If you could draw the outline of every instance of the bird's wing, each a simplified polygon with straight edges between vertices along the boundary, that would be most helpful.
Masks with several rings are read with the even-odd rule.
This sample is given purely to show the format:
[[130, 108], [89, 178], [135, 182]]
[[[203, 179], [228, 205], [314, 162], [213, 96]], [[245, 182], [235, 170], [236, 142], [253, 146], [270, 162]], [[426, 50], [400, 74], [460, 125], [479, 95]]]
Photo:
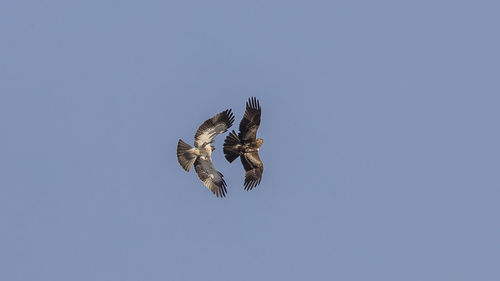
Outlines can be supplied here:
[[195, 147], [201, 147], [207, 144], [212, 142], [216, 135], [223, 133], [227, 131], [227, 129], [231, 127], [234, 121], [234, 116], [230, 108], [220, 113], [205, 121], [198, 129], [195, 135]]
[[198, 157], [194, 165], [199, 178], [209, 190], [210, 190], [218, 197], [225, 197], [226, 193], [227, 193], [226, 184], [222, 174], [216, 170], [213, 164], [210, 159], [203, 157]]
[[243, 142], [256, 140], [257, 131], [259, 127], [261, 118], [261, 108], [258, 100], [254, 96], [246, 102], [246, 108], [244, 116], [239, 125], [239, 137]]
[[257, 151], [252, 152], [244, 153], [240, 158], [246, 172], [245, 177], [244, 185], [246, 190], [250, 190], [257, 186], [260, 182], [262, 177], [263, 171], [263, 164], [261, 160]]

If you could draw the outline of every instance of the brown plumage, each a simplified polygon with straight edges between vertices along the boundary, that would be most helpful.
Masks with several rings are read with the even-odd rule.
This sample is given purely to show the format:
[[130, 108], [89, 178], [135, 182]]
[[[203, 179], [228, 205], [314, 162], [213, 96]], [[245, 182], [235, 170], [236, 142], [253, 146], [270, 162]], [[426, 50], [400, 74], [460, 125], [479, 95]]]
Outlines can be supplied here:
[[207, 120], [200, 126], [195, 135], [195, 147], [193, 147], [179, 139], [177, 149], [177, 156], [179, 163], [185, 171], [189, 171], [192, 165], [194, 165], [196, 173], [205, 186], [210, 190], [218, 197], [225, 197], [227, 192], [226, 183], [221, 172], [216, 170], [211, 160], [211, 155], [215, 147], [211, 145], [215, 137], [219, 134], [226, 132], [232, 125], [234, 121], [234, 116], [231, 111], [231, 108], [218, 114]]
[[234, 130], [227, 136], [223, 146], [225, 157], [231, 164], [236, 158], [240, 157], [242, 163], [245, 170], [245, 177], [244, 186], [246, 190], [250, 190], [260, 184], [263, 172], [263, 164], [259, 156], [258, 152], [264, 141], [260, 138], [256, 138], [257, 132], [260, 124], [261, 116], [261, 108], [258, 100], [254, 96], [247, 101], [245, 114], [239, 125], [239, 131], [238, 135]]

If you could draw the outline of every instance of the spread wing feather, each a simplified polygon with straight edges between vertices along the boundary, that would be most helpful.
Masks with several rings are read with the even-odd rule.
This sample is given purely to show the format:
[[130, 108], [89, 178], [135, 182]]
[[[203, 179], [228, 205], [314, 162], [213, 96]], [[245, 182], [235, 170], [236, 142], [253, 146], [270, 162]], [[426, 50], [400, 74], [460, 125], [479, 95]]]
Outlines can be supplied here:
[[246, 103], [246, 109], [242, 120], [239, 125], [239, 138], [243, 141], [255, 141], [261, 118], [261, 108], [258, 99], [252, 96]]
[[211, 160], [207, 159], [203, 157], [198, 157], [194, 164], [194, 166], [199, 178], [209, 190], [210, 190], [218, 197], [225, 197], [226, 193], [227, 193], [226, 184], [222, 174], [216, 170]]
[[263, 164], [261, 160], [257, 151], [253, 152], [244, 153], [240, 158], [246, 172], [245, 177], [244, 186], [246, 190], [252, 190], [255, 186], [259, 185], [262, 177], [263, 171]]
[[205, 121], [198, 129], [195, 135], [195, 147], [201, 147], [207, 144], [212, 142], [216, 135], [226, 132], [229, 127], [231, 127], [234, 121], [234, 116], [230, 108], [220, 113]]

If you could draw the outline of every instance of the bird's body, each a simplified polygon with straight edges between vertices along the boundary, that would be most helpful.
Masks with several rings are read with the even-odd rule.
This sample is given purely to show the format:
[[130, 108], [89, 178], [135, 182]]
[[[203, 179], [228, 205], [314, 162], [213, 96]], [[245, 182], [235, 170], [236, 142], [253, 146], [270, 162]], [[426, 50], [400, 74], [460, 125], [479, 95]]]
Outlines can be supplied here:
[[240, 141], [229, 147], [226, 147], [226, 151], [232, 151], [236, 152], [237, 155], [241, 155], [246, 153], [257, 152], [260, 150], [260, 146], [261, 146], [263, 142], [262, 139], [258, 139], [258, 141], [254, 142], [249, 142], [245, 143], [238, 139]]
[[218, 197], [224, 197], [227, 191], [225, 182], [222, 173], [216, 170], [212, 162], [211, 155], [215, 147], [211, 145], [215, 137], [219, 134], [226, 132], [229, 127], [231, 127], [234, 121], [234, 117], [230, 109], [218, 114], [207, 120], [200, 126], [195, 135], [195, 147], [191, 147], [190, 145], [179, 139], [177, 149], [177, 157], [180, 165], [188, 172], [193, 164], [199, 178], [209, 190], [210, 190]]
[[263, 172], [263, 164], [258, 154], [259, 150], [263, 143], [262, 138], [256, 138], [257, 131], [260, 124], [261, 112], [261, 108], [259, 102], [256, 98], [250, 98], [246, 105], [246, 110], [244, 116], [239, 125], [239, 131], [238, 135], [234, 130], [227, 136], [223, 146], [225, 157], [231, 164], [236, 158], [240, 157], [242, 163], [245, 170], [245, 178], [244, 185], [246, 190], [250, 190], [259, 184], [261, 180]]

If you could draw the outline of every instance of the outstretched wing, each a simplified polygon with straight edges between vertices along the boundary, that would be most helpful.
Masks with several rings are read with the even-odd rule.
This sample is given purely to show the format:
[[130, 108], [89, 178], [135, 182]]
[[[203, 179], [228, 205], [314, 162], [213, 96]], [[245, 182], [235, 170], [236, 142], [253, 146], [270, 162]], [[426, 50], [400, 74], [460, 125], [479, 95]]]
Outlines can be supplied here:
[[226, 193], [227, 193], [226, 184], [222, 174], [216, 170], [211, 160], [204, 157], [199, 157], [195, 162], [194, 166], [199, 178], [209, 190], [210, 190], [218, 197], [225, 197]]
[[245, 190], [250, 190], [257, 186], [260, 182], [262, 177], [263, 171], [263, 164], [261, 160], [257, 151], [252, 152], [244, 153], [240, 158], [246, 172], [245, 175], [245, 180], [244, 182]]
[[207, 144], [212, 142], [216, 135], [223, 133], [227, 131], [227, 129], [231, 127], [234, 121], [234, 116], [230, 108], [218, 114], [207, 120], [200, 126], [195, 135], [195, 147], [201, 147]]
[[239, 125], [239, 137], [243, 142], [254, 141], [256, 138], [257, 131], [259, 127], [260, 123], [261, 115], [261, 108], [258, 99], [252, 96], [246, 103], [246, 110], [244, 116]]

